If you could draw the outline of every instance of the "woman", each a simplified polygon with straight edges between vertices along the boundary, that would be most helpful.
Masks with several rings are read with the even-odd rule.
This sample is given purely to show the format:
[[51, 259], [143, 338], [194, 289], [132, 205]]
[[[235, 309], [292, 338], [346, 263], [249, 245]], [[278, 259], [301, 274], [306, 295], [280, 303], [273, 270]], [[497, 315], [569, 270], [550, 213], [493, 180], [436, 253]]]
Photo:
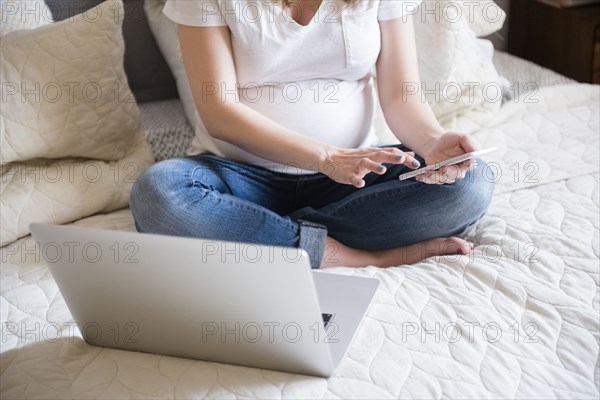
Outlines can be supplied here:
[[[163, 161], [149, 168], [133, 186], [131, 208], [138, 231], [302, 248], [308, 252], [313, 269], [335, 266], [362, 267], [372, 265], [382, 267], [411, 263], [432, 255], [470, 253], [474, 245], [455, 236], [482, 217], [490, 202], [494, 185], [484, 174], [485, 163], [473, 160], [400, 182], [399, 174], [477, 149], [468, 135], [445, 131], [421, 96], [408, 96], [403, 92], [406, 82], [420, 82], [412, 21], [407, 9], [417, 1], [378, 0], [168, 0], [163, 12], [177, 23], [182, 55], [198, 112], [204, 125], [197, 133], [189, 157]], [[403, 145], [379, 146], [373, 128], [374, 103], [373, 75], [376, 70], [379, 98], [387, 123]]]

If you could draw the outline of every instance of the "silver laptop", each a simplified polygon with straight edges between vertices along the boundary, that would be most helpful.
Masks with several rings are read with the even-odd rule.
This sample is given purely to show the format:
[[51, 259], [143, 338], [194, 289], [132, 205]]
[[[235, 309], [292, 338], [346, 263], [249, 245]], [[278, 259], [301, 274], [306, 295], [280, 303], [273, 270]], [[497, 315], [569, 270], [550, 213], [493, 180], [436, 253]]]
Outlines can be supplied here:
[[311, 270], [307, 253], [303, 249], [242, 243], [43, 224], [31, 224], [30, 229], [78, 327], [85, 341], [94, 345], [328, 377], [344, 357], [358, 329], [378, 286], [376, 279], [340, 275]]

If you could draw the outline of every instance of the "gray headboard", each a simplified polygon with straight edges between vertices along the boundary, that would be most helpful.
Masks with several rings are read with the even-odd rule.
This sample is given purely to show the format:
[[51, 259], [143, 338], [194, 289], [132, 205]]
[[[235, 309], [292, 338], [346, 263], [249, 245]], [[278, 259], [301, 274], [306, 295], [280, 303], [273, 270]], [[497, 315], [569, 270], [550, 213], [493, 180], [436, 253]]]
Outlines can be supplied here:
[[[158, 47], [150, 29], [144, 12], [143, 5], [144, 0], [124, 0], [125, 10], [125, 16], [123, 24], [123, 31], [126, 47], [124, 65], [129, 81], [130, 86], [138, 102], [145, 102], [173, 98], [178, 96], [175, 81], [166, 62], [163, 57]], [[55, 21], [59, 21], [80, 13], [101, 3], [103, 0], [45, 0], [51, 10]]]

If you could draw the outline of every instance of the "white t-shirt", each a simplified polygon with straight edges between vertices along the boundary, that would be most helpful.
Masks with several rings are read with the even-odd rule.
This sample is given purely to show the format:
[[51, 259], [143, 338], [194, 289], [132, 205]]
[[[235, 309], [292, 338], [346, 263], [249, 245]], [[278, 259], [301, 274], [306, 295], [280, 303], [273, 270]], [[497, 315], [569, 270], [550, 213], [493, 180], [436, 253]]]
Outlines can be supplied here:
[[[285, 13], [274, 0], [168, 0], [163, 10], [165, 15], [179, 24], [197, 26], [229, 26], [240, 102], [294, 131], [343, 148], [357, 148], [378, 145], [373, 126], [375, 105], [372, 73], [381, 48], [378, 20], [394, 19], [414, 10], [421, 0], [364, 0], [352, 7], [340, 0], [323, 0], [309, 24], [303, 27]], [[187, 154], [199, 154], [208, 148], [222, 156], [263, 166], [272, 170], [293, 174], [314, 172], [276, 163], [259, 157], [229, 143], [211, 137], [201, 126]], [[235, 88], [225, 88], [219, 82], [209, 88], [224, 100], [235, 100]]]

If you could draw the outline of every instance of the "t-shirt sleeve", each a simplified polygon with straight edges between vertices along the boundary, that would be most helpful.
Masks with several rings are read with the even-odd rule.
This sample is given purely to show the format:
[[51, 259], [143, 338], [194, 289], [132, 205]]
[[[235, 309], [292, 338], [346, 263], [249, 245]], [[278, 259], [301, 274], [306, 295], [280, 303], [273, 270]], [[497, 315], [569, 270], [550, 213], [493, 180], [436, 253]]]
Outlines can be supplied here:
[[223, 26], [227, 25], [219, 6], [218, 0], [167, 0], [162, 12], [170, 19], [179, 24], [194, 26]]
[[406, 14], [415, 14], [422, 0], [380, 0], [379, 4], [378, 13], [378, 20], [389, 20], [397, 18], [402, 16]]

